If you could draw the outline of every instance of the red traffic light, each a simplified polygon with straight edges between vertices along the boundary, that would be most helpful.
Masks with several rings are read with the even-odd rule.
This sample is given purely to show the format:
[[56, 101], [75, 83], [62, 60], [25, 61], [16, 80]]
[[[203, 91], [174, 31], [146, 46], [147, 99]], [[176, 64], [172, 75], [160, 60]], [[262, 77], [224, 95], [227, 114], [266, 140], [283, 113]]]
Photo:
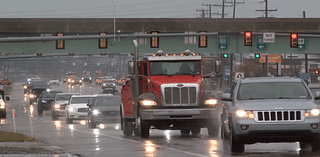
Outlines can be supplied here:
[[252, 32], [250, 31], [246, 31], [244, 34], [244, 46], [252, 46]]
[[296, 33], [291, 33], [290, 36], [290, 47], [293, 48], [297, 48], [298, 46], [298, 34]]
[[319, 74], [319, 71], [317, 70], [315, 70], [315, 74]]

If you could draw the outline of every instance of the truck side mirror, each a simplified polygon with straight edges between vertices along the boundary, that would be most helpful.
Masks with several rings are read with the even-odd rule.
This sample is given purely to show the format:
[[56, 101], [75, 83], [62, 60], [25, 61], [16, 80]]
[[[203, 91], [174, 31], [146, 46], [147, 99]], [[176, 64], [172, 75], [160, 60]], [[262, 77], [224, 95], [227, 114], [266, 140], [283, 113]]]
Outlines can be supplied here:
[[134, 68], [135, 70], [135, 65], [133, 61], [129, 61], [128, 64], [128, 73], [132, 75], [136, 74], [133, 72], [135, 72]]
[[215, 72], [216, 74], [220, 74], [221, 72], [221, 60], [215, 60]]

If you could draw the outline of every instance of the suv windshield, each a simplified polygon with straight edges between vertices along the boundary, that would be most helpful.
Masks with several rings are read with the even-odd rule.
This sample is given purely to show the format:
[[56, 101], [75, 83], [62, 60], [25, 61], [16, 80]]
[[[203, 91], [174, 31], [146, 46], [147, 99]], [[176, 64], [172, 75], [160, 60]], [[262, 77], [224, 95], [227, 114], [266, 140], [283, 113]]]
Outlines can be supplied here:
[[244, 100], [263, 99], [309, 99], [311, 98], [310, 94], [306, 88], [303, 83], [285, 82], [261, 82], [257, 83], [250, 83], [242, 84], [239, 89], [237, 99], [240, 100]]
[[94, 97], [73, 97], [71, 100], [71, 104], [80, 103], [85, 103], [92, 104]]
[[121, 100], [119, 96], [113, 97], [115, 96], [108, 96], [106, 97], [97, 97], [97, 98], [94, 105], [97, 106], [119, 106], [121, 102]]
[[[57, 93], [59, 93], [59, 92], [45, 92], [45, 93], [43, 93], [42, 98], [54, 98], [56, 96]], [[61, 93], [61, 92], [60, 92]]]
[[72, 95], [72, 94], [68, 95], [58, 95], [57, 94], [56, 101], [63, 100], [69, 100]]
[[157, 61], [155, 62], [150, 62], [150, 75], [200, 75], [200, 61]]

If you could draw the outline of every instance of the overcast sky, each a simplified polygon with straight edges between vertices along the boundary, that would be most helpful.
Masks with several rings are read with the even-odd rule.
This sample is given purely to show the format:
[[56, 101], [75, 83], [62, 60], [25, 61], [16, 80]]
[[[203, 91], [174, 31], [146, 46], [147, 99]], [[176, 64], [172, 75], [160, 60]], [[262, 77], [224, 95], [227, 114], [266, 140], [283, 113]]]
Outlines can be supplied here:
[[[115, 5], [112, 0], [0, 0], [0, 18], [114, 18], [114, 4], [115, 6], [115, 10], [116, 18], [193, 18], [200, 17], [201, 12], [195, 11], [202, 9], [208, 10], [208, 7], [201, 5], [206, 4], [221, 4], [223, 0], [210, 0], [206, 1], [196, 0], [115, 0]], [[286, 18], [301, 18], [303, 15], [302, 11], [306, 11], [306, 18], [320, 18], [320, 0], [268, 0], [268, 9], [277, 9], [278, 11], [269, 13], [269, 17]], [[254, 10], [261, 10], [265, 9], [265, 3], [258, 3], [266, 0], [235, 0], [238, 2], [244, 2], [244, 4], [238, 4], [236, 7], [236, 18], [255, 18], [264, 16], [264, 13]], [[225, 11], [228, 15], [224, 18], [232, 18], [233, 11], [233, 7], [226, 7]], [[222, 11], [221, 7], [216, 6], [212, 6], [212, 13], [221, 13]], [[222, 16], [212, 15], [212, 18], [220, 18]], [[227, 2], [233, 2], [233, 0], [224, 0]]]

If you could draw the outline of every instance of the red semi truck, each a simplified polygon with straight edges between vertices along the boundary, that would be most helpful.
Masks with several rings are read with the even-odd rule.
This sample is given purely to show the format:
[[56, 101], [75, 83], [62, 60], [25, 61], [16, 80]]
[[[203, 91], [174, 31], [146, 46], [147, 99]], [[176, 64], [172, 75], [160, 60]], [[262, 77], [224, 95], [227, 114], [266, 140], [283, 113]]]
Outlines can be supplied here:
[[203, 80], [206, 77], [203, 72], [201, 56], [189, 51], [183, 53], [167, 54], [159, 51], [155, 54], [139, 59], [135, 56], [134, 62], [129, 62], [129, 74], [131, 74], [131, 78], [127, 80], [121, 91], [121, 105], [120, 109], [121, 115], [121, 125], [124, 135], [139, 135], [143, 138], [149, 138], [149, 131], [151, 128], [163, 130], [180, 130], [181, 134], [186, 135], [190, 133], [197, 135], [200, 133], [201, 128], [207, 128], [210, 137], [217, 137], [219, 130], [219, 116], [218, 97], [211, 91], [205, 91]]

